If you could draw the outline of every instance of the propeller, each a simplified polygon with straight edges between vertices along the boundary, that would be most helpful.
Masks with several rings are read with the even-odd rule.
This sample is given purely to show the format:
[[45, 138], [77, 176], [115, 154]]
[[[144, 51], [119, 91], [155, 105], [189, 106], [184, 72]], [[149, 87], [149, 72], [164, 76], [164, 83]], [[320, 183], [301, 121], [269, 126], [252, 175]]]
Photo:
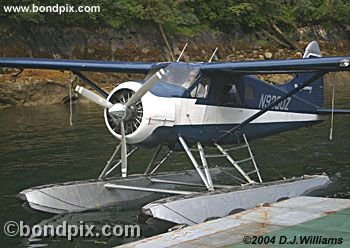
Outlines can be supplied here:
[[121, 128], [121, 161], [122, 159], [121, 167], [122, 177], [126, 177], [127, 175], [127, 151], [126, 138], [125, 134], [124, 121], [122, 121], [120, 122]]
[[160, 70], [151, 76], [142, 86], [137, 92], [135, 92], [125, 105], [126, 107], [127, 108], [128, 108], [136, 104], [142, 97], [145, 94], [165, 75], [165, 69], [160, 69]]
[[101, 106], [108, 109], [112, 107], [113, 105], [113, 104], [109, 102], [109, 101], [93, 92], [89, 90], [84, 88], [84, 87], [78, 85], [77, 87], [76, 85], [75, 91], [82, 95], [91, 101], [92, 101]]
[[74, 90], [91, 101], [107, 109], [113, 121], [116, 125], [120, 124], [121, 146], [121, 167], [122, 177], [127, 177], [127, 147], [124, 121], [131, 119], [133, 115], [133, 107], [138, 105], [141, 99], [165, 74], [165, 69], [161, 69], [154, 74], [144, 82], [140, 89], [135, 92], [126, 102], [118, 102], [114, 104], [109, 101], [108, 100], [81, 86], [77, 86]]

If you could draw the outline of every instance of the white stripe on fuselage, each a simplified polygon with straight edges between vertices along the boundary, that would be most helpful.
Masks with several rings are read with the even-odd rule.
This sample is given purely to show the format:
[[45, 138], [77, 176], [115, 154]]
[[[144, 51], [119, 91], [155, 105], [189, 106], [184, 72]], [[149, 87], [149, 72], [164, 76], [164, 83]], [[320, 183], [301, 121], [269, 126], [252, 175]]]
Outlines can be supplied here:
[[[194, 125], [217, 124], [238, 124], [261, 110], [259, 109], [238, 108], [197, 104], [196, 103], [197, 99], [173, 98], [176, 105], [176, 116], [174, 125]], [[315, 121], [324, 120], [326, 117], [315, 114], [300, 113], [276, 111], [268, 111], [257, 119], [251, 122], [254, 123], [296, 122]]]

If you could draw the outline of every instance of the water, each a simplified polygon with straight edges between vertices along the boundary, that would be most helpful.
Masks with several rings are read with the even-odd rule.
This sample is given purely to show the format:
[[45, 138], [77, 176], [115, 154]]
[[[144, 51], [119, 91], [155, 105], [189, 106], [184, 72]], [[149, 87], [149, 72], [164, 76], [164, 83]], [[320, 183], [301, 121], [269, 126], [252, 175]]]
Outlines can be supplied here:
[[[39, 223], [66, 220], [71, 223], [88, 222], [100, 227], [105, 224], [140, 224], [142, 228], [142, 237], [149, 236], [166, 230], [166, 226], [152, 225], [147, 225], [138, 219], [139, 209], [129, 209], [113, 208], [68, 215], [53, 215], [31, 211], [23, 208], [14, 195], [26, 188], [42, 184], [92, 178], [96, 178], [117, 143], [105, 127], [101, 109], [93, 104], [75, 104], [73, 110], [73, 127], [69, 126], [69, 107], [60, 105], [39, 107], [21, 108], [17, 107], [0, 110], [0, 155], [0, 210], [1, 230], [4, 223], [10, 220], [23, 221], [32, 225]], [[333, 142], [328, 140], [329, 132], [329, 121], [313, 127], [289, 132], [251, 142], [253, 151], [262, 171], [262, 175], [265, 180], [279, 179], [282, 175], [287, 177], [326, 172], [332, 178], [332, 184], [325, 190], [318, 192], [319, 196], [350, 198], [350, 154], [348, 150], [350, 143], [350, 116], [336, 116], [334, 138]], [[1, 232], [1, 247], [8, 247], [110, 247], [135, 240], [131, 238], [79, 238], [69, 241], [58, 237], [30, 240], [26, 238], [8, 238]], [[146, 150], [136, 154], [130, 162], [130, 172], [142, 172], [145, 168], [145, 161], [151, 157], [151, 151]], [[164, 170], [191, 168], [187, 158], [176, 155], [176, 160], [165, 166]], [[346, 100], [350, 95], [350, 91], [339, 88], [337, 92], [337, 107], [350, 108], [350, 102]]]

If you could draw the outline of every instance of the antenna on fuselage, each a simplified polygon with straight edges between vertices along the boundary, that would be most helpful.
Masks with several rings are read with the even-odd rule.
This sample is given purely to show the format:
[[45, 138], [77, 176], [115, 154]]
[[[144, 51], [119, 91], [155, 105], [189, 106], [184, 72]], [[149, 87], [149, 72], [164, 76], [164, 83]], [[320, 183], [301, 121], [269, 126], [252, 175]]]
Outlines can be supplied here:
[[186, 43], [181, 52], [176, 62], [179, 62], [188, 44], [189, 43]]
[[213, 53], [208, 62], [210, 63], [214, 57], [218, 49], [218, 47], [216, 47]]

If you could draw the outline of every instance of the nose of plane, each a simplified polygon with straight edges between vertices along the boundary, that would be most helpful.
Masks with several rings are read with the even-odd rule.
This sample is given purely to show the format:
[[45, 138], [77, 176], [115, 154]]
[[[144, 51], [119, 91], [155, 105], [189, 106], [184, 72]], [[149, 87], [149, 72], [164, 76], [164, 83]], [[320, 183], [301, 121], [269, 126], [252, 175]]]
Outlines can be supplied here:
[[142, 98], [135, 104], [129, 107], [125, 111], [125, 106], [128, 101], [133, 95], [136, 92], [143, 86], [140, 82], [128, 81], [119, 85], [111, 92], [106, 99], [114, 105], [109, 110], [105, 110], [104, 114], [106, 126], [113, 136], [120, 140], [121, 138], [121, 131], [120, 122], [115, 120], [116, 116], [123, 119], [126, 138], [126, 142], [129, 144], [136, 145], [148, 140], [151, 138], [156, 141], [155, 143], [164, 139], [164, 137], [159, 138], [159, 137], [152, 136], [158, 127], [172, 127], [175, 122], [175, 101], [170, 97], [160, 97], [148, 92], [142, 96]]
[[137, 130], [142, 120], [143, 114], [143, 110], [142, 99], [134, 105], [128, 108], [126, 104], [128, 101], [137, 90], [135, 87], [130, 87], [125, 83], [121, 84], [112, 91], [106, 99], [114, 105], [110, 109], [105, 109], [105, 118], [106, 124], [110, 132], [116, 137], [120, 140], [121, 128], [120, 122], [123, 120], [124, 121], [125, 133], [127, 135], [131, 134]]

